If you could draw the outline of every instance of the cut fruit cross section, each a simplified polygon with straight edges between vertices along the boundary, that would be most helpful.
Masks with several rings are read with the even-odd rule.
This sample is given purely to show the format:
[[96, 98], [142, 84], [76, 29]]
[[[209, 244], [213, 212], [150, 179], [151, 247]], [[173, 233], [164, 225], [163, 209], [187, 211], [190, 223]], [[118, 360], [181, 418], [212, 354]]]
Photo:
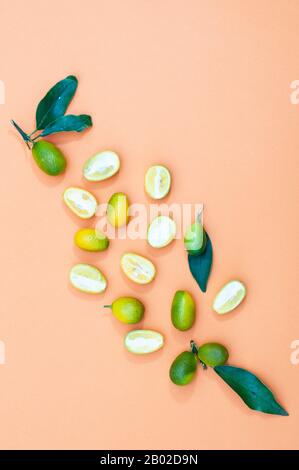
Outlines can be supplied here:
[[162, 348], [164, 344], [164, 339], [163, 335], [155, 331], [151, 330], [133, 330], [128, 333], [125, 338], [124, 343], [127, 350], [132, 353], [137, 354], [146, 354], [154, 352]]
[[87, 264], [77, 264], [72, 267], [70, 272], [69, 277], [71, 284], [77, 289], [81, 291], [86, 293], [97, 294], [101, 293], [106, 290], [107, 285], [107, 281], [105, 277], [97, 267]]
[[119, 171], [120, 165], [119, 157], [115, 152], [107, 150], [99, 153], [88, 159], [85, 164], [83, 168], [83, 174], [85, 178], [90, 181], [101, 181], [107, 179], [111, 177]]
[[156, 199], [161, 199], [165, 197], [168, 193], [170, 189], [171, 183], [171, 176], [169, 170], [164, 166], [160, 165], [156, 165], [150, 167], [147, 171], [145, 177], [145, 191], [151, 198]]
[[241, 303], [245, 297], [246, 293], [246, 289], [245, 285], [241, 282], [237, 280], [232, 280], [225, 285], [219, 292], [216, 296], [213, 305], [213, 310], [219, 314], [225, 314], [231, 311], [237, 307]]
[[157, 216], [151, 223], [148, 229], [147, 238], [148, 243], [153, 247], [158, 248], [164, 247], [168, 245], [175, 238], [176, 234], [176, 224], [170, 217], [164, 216]]
[[140, 255], [133, 253], [124, 253], [121, 259], [121, 267], [125, 275], [131, 280], [136, 283], [141, 284], [148, 284], [154, 279], [156, 272], [155, 266], [151, 261], [144, 257]]
[[74, 187], [70, 187], [65, 190], [63, 195], [64, 201], [71, 211], [81, 218], [86, 219], [93, 217], [97, 211], [98, 203], [95, 197], [91, 193], [86, 190], [80, 188]]

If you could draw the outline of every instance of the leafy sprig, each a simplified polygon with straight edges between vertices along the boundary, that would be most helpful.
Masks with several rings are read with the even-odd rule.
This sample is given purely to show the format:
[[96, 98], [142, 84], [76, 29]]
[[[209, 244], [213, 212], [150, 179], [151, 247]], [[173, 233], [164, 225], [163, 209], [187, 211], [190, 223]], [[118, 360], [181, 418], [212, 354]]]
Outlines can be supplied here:
[[[220, 365], [213, 368], [213, 369], [218, 375], [220, 377], [235, 391], [250, 409], [269, 414], [284, 416], [289, 416], [288, 412], [278, 403], [271, 390], [254, 374], [242, 368], [229, 365]], [[192, 340], [190, 343], [191, 352], [197, 356], [198, 350], [199, 349], [196, 343]], [[199, 360], [200, 363], [203, 367], [203, 369], [207, 369], [207, 365], [203, 361]]]
[[83, 114], [79, 115], [72, 115], [74, 114], [65, 115], [67, 109], [76, 92], [78, 84], [78, 79], [74, 76], [70, 75], [53, 86], [39, 103], [36, 110], [36, 129], [28, 134], [13, 120], [11, 122], [22, 137], [28, 147], [40, 138], [53, 134], [61, 132], [80, 132], [92, 126], [92, 121], [91, 116]]

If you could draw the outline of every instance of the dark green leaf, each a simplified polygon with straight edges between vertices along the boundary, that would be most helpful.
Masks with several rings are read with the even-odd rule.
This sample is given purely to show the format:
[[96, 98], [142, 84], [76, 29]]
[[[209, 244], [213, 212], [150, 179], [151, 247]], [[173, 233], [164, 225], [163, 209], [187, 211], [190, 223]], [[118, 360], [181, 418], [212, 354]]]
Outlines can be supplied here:
[[62, 132], [71, 132], [69, 131], [81, 132], [88, 127], [92, 126], [92, 121], [90, 115], [65, 115], [67, 116], [62, 116], [58, 118], [47, 126], [40, 135], [42, 137], [52, 134]]
[[188, 261], [190, 270], [194, 278], [203, 292], [206, 292], [207, 286], [208, 281], [212, 265], [213, 255], [213, 251], [211, 241], [207, 233], [207, 242], [205, 251], [201, 254], [196, 256], [188, 254]]
[[288, 414], [278, 403], [275, 399], [272, 392], [254, 375], [248, 371], [244, 369], [226, 365], [222, 366], [218, 366], [214, 368], [215, 372], [239, 395], [249, 408], [262, 412], [277, 415], [288, 416]]
[[36, 113], [36, 130], [42, 130], [49, 124], [59, 117], [64, 115], [68, 106], [74, 95], [76, 91], [78, 83], [77, 78], [73, 76], [69, 76], [54, 85], [40, 102], [37, 108]]
[[30, 141], [30, 139], [28, 135], [22, 130], [14, 120], [11, 120], [11, 122], [13, 125], [17, 130], [20, 134], [24, 140], [25, 142]]

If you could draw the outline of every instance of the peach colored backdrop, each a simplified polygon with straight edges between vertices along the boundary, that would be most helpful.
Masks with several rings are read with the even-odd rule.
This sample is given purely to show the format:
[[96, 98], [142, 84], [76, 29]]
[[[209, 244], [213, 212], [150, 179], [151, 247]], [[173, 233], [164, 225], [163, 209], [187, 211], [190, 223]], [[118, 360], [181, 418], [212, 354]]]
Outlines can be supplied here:
[[[1, 267], [0, 338], [6, 345], [6, 365], [0, 365], [0, 448], [196, 449], [298, 448], [299, 366], [290, 364], [291, 342], [299, 338], [298, 309], [298, 175], [299, 107], [290, 103], [290, 83], [299, 77], [299, 3], [295, 0], [206, 0], [91, 0], [83, 1], [57, 0], [50, 2], [1, 0], [1, 79], [6, 85], [6, 103], [0, 106], [1, 162]], [[168, 249], [153, 253], [144, 241], [112, 242], [108, 252], [92, 256], [73, 248], [73, 235], [78, 227], [90, 225], [75, 219], [63, 206], [60, 196], [67, 185], [80, 185], [92, 189], [102, 203], [115, 191], [126, 191], [133, 202], [148, 202], [143, 190], [144, 170], [156, 161], [167, 163], [173, 173], [173, 189], [168, 201], [205, 202], [205, 222], [214, 244], [214, 267], [206, 295], [202, 294], [190, 275], [181, 244], [178, 240]], [[88, 112], [94, 117], [94, 128], [81, 136], [59, 136], [53, 139], [68, 156], [69, 168], [64, 178], [51, 179], [36, 169], [28, 152], [8, 122], [12, 117], [28, 131], [33, 129], [36, 104], [52, 84], [70, 74], [77, 74], [80, 86], [70, 109], [73, 113]], [[181, 389], [169, 382], [168, 371], [172, 359], [188, 346], [189, 339], [222, 341], [231, 351], [230, 363], [251, 369], [270, 385], [290, 414], [288, 418], [264, 415], [249, 411], [212, 371], [200, 372], [193, 384]], [[128, 329], [103, 313], [100, 306], [123, 294], [140, 296], [146, 304], [145, 326], [163, 331], [167, 341], [165, 349], [149, 357], [135, 357], [124, 351], [122, 337]], [[104, 296], [90, 297], [76, 293], [68, 285], [68, 270], [72, 264], [81, 261], [98, 263], [109, 279], [109, 287]], [[134, 286], [120, 274], [119, 255], [128, 248], [150, 255], [159, 268], [155, 282], [146, 288]], [[81, 177], [82, 163], [96, 151], [113, 148], [122, 156], [120, 175], [103, 184], [86, 184]], [[237, 276], [248, 285], [248, 299], [236, 312], [221, 319], [211, 312], [212, 298], [224, 282]], [[176, 289], [189, 289], [197, 299], [198, 317], [194, 330], [183, 334], [173, 329], [169, 317], [171, 298]]]

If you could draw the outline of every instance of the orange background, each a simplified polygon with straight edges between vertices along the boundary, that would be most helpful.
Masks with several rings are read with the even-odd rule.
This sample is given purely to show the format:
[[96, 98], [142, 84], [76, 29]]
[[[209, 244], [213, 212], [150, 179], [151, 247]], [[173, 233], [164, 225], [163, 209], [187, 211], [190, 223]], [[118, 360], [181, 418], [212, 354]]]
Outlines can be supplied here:
[[[28, 2], [1, 0], [1, 77], [6, 87], [6, 104], [0, 106], [1, 160], [1, 272], [0, 337], [6, 344], [6, 364], [0, 367], [0, 448], [193, 449], [298, 448], [299, 366], [290, 364], [291, 342], [299, 337], [298, 320], [298, 210], [298, 177], [299, 107], [290, 103], [290, 83], [299, 77], [299, 1], [269, 0], [187, 0], [107, 0]], [[173, 188], [167, 202], [204, 202], [205, 224], [214, 244], [214, 265], [207, 293], [202, 294], [190, 275], [180, 240], [158, 253], [148, 248], [145, 241], [113, 241], [107, 253], [92, 255], [81, 252], [73, 247], [73, 236], [78, 227], [91, 225], [72, 216], [62, 203], [61, 195], [65, 187], [76, 184], [93, 190], [100, 202], [105, 202], [114, 191], [125, 191], [133, 202], [149, 202], [142, 189], [146, 167], [158, 161], [167, 164], [173, 173]], [[69, 112], [92, 114], [95, 127], [83, 135], [62, 135], [52, 138], [67, 155], [69, 166], [64, 177], [50, 178], [40, 172], [9, 122], [12, 117], [29, 132], [34, 128], [35, 106], [51, 85], [71, 73], [79, 77], [79, 87]], [[178, 353], [187, 348], [190, 339], [222, 341], [230, 349], [230, 363], [251, 369], [270, 386], [291, 415], [287, 418], [259, 414], [249, 410], [212, 371], [199, 372], [195, 382], [183, 389], [169, 382], [169, 364]], [[164, 350], [147, 357], [136, 357], [124, 351], [122, 339], [128, 328], [102, 312], [101, 305], [123, 295], [137, 295], [147, 305], [144, 326], [159, 330], [167, 336]], [[98, 263], [110, 281], [105, 295], [93, 297], [75, 292], [68, 284], [68, 269], [79, 261]], [[159, 269], [155, 282], [146, 287], [136, 286], [124, 279], [119, 267], [120, 254], [129, 249], [151, 256]], [[119, 175], [104, 183], [88, 184], [82, 180], [82, 165], [89, 156], [110, 147], [120, 153], [122, 164]], [[176, 289], [188, 289], [195, 295], [199, 314], [194, 328], [185, 334], [174, 330], [170, 322], [170, 303]], [[221, 319], [211, 312], [212, 299], [220, 287], [231, 278], [241, 278], [248, 287], [248, 298], [236, 312]]]

